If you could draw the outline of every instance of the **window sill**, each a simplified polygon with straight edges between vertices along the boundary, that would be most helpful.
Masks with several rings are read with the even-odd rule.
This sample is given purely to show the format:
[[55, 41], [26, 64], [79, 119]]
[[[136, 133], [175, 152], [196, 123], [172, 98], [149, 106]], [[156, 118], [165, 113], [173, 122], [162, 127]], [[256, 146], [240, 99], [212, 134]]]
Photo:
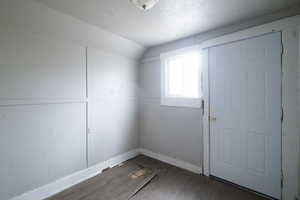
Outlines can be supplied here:
[[201, 99], [194, 99], [176, 98], [164, 98], [162, 99], [161, 100], [161, 106], [177, 107], [194, 108], [201, 108]]

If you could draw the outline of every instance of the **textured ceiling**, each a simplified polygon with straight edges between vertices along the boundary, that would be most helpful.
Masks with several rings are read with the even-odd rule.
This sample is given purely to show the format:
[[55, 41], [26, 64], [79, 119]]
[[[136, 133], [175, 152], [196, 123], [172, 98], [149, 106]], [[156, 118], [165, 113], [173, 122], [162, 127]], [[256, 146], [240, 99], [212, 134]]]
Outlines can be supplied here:
[[98, 26], [102, 28], [148, 47], [172, 41], [184, 37], [234, 23], [272, 13], [291, 6], [300, 2], [299, 0], [161, 0], [153, 9], [146, 11], [139, 10], [127, 0], [36, 0], [46, 4], [50, 7], [94, 25]]

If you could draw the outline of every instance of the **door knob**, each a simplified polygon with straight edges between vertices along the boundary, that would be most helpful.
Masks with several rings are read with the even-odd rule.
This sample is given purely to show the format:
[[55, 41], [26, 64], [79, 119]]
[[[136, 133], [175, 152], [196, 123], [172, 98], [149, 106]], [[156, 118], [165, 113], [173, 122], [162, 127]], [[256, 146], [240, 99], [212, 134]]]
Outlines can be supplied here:
[[216, 121], [216, 117], [214, 117], [210, 116], [209, 119], [211, 121]]

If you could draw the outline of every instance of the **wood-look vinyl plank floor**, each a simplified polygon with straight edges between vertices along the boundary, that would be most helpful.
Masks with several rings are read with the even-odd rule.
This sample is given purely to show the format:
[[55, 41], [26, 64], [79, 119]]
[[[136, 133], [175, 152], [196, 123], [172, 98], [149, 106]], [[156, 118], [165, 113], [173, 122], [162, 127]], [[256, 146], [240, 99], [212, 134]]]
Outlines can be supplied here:
[[130, 200], [267, 200], [267, 198], [261, 197], [254, 193], [244, 190], [238, 188], [231, 184], [228, 184], [205, 176], [199, 175], [193, 173], [170, 165], [144, 156], [140, 156], [130, 161], [146, 166], [160, 169], [159, 175], [152, 180], [150, 184], [145, 187]]
[[[138, 178], [135, 182], [128, 181], [128, 174], [142, 166], [152, 170], [158, 173], [150, 182], [129, 199], [132, 200], [266, 200], [266, 198], [257, 195], [248, 191], [242, 190], [230, 184], [224, 183], [217, 180], [190, 172], [170, 165], [154, 159], [144, 156], [136, 156], [138, 157], [125, 162], [123, 166], [111, 169], [89, 180], [79, 184], [48, 199], [49, 200], [100, 200], [105, 199], [128, 200], [128, 197], [131, 196], [131, 192], [141, 185]], [[105, 186], [105, 190], [100, 188]], [[146, 177], [141, 177], [141, 179], [145, 179]], [[112, 185], [107, 187], [109, 183]]]

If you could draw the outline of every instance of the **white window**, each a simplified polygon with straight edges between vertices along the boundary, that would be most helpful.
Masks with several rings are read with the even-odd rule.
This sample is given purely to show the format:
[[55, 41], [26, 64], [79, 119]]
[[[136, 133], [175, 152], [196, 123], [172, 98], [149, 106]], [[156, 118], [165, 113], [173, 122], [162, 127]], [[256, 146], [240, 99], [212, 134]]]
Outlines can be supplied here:
[[197, 48], [193, 48], [191, 49], [178, 51], [161, 55], [162, 69], [162, 75], [161, 79], [162, 83], [161, 100], [161, 105], [172, 106], [195, 107], [201, 107], [201, 51]]

